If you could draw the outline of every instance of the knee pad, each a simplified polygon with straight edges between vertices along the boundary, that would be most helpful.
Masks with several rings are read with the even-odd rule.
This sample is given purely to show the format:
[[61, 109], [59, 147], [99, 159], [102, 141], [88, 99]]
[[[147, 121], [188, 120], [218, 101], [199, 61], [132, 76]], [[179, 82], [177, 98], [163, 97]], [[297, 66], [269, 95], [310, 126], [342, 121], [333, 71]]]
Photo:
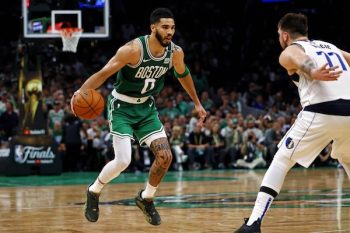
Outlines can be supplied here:
[[275, 156], [263, 179], [261, 186], [264, 186], [272, 189], [276, 192], [279, 193], [282, 186], [287, 173], [295, 164], [295, 162], [288, 159], [288, 158], [281, 156]]
[[297, 163], [283, 156], [276, 155], [272, 162], [270, 166], [274, 164], [274, 166], [278, 167], [281, 170], [285, 171], [286, 173]]

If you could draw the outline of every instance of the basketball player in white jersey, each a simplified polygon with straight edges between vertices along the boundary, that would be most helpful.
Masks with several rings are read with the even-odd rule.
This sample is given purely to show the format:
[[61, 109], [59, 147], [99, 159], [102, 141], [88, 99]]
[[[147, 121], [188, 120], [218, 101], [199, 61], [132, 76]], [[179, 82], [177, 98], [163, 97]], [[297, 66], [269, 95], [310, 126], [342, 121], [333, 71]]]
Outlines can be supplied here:
[[260, 227], [262, 219], [273, 201], [280, 191], [287, 172], [297, 163], [307, 168], [314, 160], [324, 147], [333, 141], [332, 152], [332, 157], [337, 159], [343, 166], [346, 172], [350, 176], [350, 69], [350, 54], [339, 49], [332, 44], [322, 41], [308, 40], [308, 31], [307, 16], [300, 14], [288, 13], [279, 20], [278, 27], [279, 41], [282, 48], [284, 49], [279, 58], [279, 62], [287, 71], [289, 75], [297, 74], [300, 79], [294, 81], [298, 88], [301, 104], [303, 108], [294, 124], [278, 145], [279, 148], [271, 164], [264, 177], [251, 215], [235, 233], [261, 232]]

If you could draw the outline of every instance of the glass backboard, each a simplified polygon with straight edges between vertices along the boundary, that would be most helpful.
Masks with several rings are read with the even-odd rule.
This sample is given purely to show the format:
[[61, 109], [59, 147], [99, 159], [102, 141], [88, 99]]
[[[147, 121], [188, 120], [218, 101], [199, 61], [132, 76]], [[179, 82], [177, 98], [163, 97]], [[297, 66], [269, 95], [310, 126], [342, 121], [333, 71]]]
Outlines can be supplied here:
[[109, 37], [109, 0], [22, 0], [23, 28], [25, 38], [59, 38], [60, 36], [59, 29], [67, 27], [75, 27], [82, 28], [83, 32], [80, 38], [105, 38]]

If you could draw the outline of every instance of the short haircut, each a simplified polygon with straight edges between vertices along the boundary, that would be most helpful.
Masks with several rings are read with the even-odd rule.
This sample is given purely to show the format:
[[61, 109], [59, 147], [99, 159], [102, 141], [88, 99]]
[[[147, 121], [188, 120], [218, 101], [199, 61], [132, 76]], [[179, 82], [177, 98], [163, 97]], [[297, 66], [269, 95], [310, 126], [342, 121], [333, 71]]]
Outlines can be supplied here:
[[160, 21], [161, 18], [170, 18], [174, 19], [173, 13], [172, 13], [170, 9], [166, 8], [157, 8], [151, 13], [150, 18], [150, 24], [154, 24]]
[[283, 16], [280, 20], [278, 24], [278, 27], [283, 31], [285, 31], [289, 33], [292, 37], [301, 36], [307, 36], [308, 34], [308, 21], [307, 16], [301, 13], [287, 13], [287, 14]]

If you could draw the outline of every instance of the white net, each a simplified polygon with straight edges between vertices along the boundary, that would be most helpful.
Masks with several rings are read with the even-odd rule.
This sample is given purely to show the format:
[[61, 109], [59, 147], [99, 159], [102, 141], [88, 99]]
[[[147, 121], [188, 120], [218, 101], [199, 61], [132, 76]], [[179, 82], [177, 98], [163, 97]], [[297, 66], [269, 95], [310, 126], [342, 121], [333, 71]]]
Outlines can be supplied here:
[[62, 50], [64, 51], [71, 52], [75, 53], [77, 50], [77, 46], [82, 33], [82, 29], [78, 28], [64, 28], [60, 30], [63, 46]]

